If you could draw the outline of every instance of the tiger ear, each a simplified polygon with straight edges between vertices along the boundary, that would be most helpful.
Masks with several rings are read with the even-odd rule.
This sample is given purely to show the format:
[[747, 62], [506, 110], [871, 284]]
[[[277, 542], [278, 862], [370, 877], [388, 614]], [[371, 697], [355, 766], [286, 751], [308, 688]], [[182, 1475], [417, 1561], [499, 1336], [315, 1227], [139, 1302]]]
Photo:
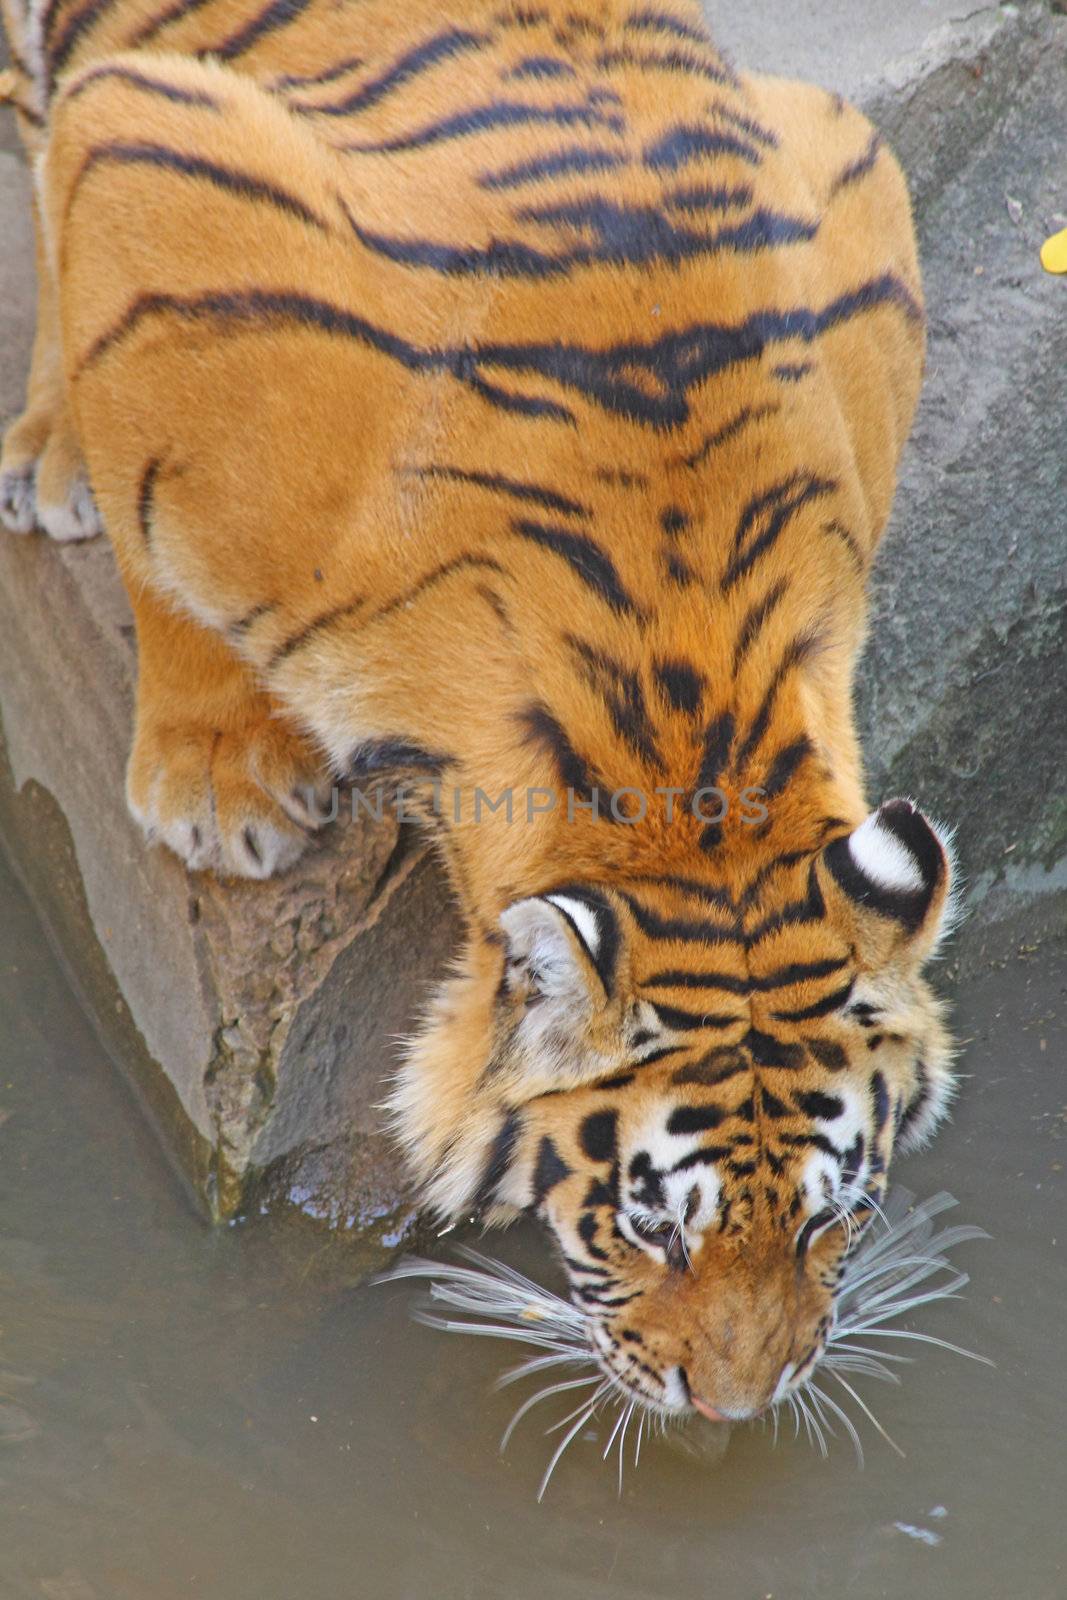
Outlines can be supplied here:
[[612, 1004], [619, 938], [615, 916], [605, 897], [591, 890], [571, 888], [518, 901], [504, 911], [499, 919], [506, 943], [502, 1000], [511, 1011], [514, 1029], [510, 1059], [524, 1098], [556, 1088], [573, 1087], [613, 1070]]
[[551, 894], [523, 899], [503, 911], [499, 923], [507, 941], [506, 980], [510, 993], [524, 993], [529, 1004], [547, 1000], [563, 1011], [570, 1003], [585, 1010], [606, 998], [611, 990], [617, 940], [615, 917], [602, 897], [585, 890], [569, 888]]
[[953, 892], [954, 862], [949, 832], [928, 820], [908, 799], [896, 799], [885, 802], [851, 833], [835, 839], [822, 851], [820, 877], [832, 910], [852, 925], [856, 945], [864, 964], [881, 965], [896, 959], [918, 966], [932, 955], [940, 939], [948, 932], [955, 920]]

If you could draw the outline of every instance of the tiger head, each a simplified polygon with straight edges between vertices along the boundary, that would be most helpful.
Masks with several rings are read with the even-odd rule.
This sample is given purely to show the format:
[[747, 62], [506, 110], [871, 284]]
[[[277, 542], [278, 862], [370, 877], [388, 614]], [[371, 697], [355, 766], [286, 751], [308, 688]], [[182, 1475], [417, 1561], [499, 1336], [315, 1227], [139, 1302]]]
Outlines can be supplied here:
[[951, 915], [951, 866], [947, 841], [909, 802], [898, 799], [812, 853], [768, 860], [739, 891], [679, 878], [568, 885], [514, 903], [501, 916], [499, 937], [472, 945], [464, 971], [447, 985], [398, 1082], [392, 1104], [431, 1202], [443, 1217], [504, 1221], [524, 1211], [538, 1214], [554, 1235], [599, 1363], [631, 1397], [662, 1411], [739, 1419], [755, 1416], [810, 1377], [834, 1323], [835, 1294], [848, 1253], [883, 1198], [891, 1156], [927, 1139], [952, 1095], [951, 1046], [940, 1006], [921, 973]]

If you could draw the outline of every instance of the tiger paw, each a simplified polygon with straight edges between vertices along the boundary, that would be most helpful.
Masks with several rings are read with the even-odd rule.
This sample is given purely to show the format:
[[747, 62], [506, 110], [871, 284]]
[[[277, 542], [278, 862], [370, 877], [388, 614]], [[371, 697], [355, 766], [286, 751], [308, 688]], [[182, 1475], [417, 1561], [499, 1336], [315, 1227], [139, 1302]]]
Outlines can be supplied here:
[[8, 430], [0, 463], [0, 519], [11, 532], [25, 535], [37, 527], [59, 542], [79, 541], [99, 535], [102, 525], [76, 438], [66, 414], [62, 411], [50, 414], [28, 412]]
[[196, 725], [140, 725], [127, 772], [127, 799], [130, 811], [150, 842], [162, 841], [194, 871], [211, 869], [220, 875], [264, 879], [286, 870], [300, 857], [315, 832], [329, 819], [330, 792], [322, 767], [309, 744], [276, 719], [269, 717], [233, 733]]

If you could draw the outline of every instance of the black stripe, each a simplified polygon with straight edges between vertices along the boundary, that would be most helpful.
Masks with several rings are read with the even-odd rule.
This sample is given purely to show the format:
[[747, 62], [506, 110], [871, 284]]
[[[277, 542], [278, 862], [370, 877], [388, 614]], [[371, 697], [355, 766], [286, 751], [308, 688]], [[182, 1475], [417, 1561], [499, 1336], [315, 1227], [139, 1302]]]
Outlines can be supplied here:
[[654, 973], [642, 980], [639, 986], [643, 989], [651, 987], [674, 987], [692, 989], [712, 988], [747, 997], [753, 985], [750, 979], [726, 973], [695, 972], [678, 970], [665, 970]]
[[741, 1043], [750, 1053], [754, 1066], [780, 1070], [795, 1070], [805, 1066], [805, 1052], [802, 1046], [780, 1040], [755, 1028], [750, 1028]]
[[507, 495], [524, 502], [534, 503], [544, 509], [588, 519], [591, 515], [590, 508], [584, 504], [538, 484], [524, 482], [498, 474], [463, 469], [454, 466], [435, 464], [411, 469], [416, 475], [426, 478], [460, 482]]
[[[592, 1257], [596, 1260], [605, 1261], [610, 1259], [608, 1253], [595, 1242], [598, 1229], [596, 1213], [591, 1211], [583, 1211], [579, 1218], [576, 1231]], [[588, 1295], [591, 1291], [587, 1290], [583, 1292]]]
[[656, 682], [666, 702], [671, 709], [681, 714], [695, 716], [699, 711], [706, 681], [701, 673], [690, 663], [681, 659], [661, 659], [655, 662], [653, 670]]
[[377, 621], [409, 605], [439, 583], [459, 572], [474, 570], [488, 570], [504, 576], [509, 576], [506, 568], [498, 561], [490, 557], [473, 554], [463, 554], [444, 562], [421, 577], [414, 584], [368, 614], [366, 622]]
[[267, 660], [266, 671], [271, 671], [321, 633], [328, 631], [335, 623], [358, 612], [366, 603], [366, 596], [358, 596], [354, 599], [334, 606], [321, 613], [275, 648]]
[[449, 29], [427, 39], [401, 55], [390, 67], [341, 100], [325, 104], [308, 101], [295, 103], [294, 109], [329, 116], [344, 116], [364, 111], [376, 105], [391, 93], [440, 63], [491, 43], [491, 35], [462, 29]]
[[231, 634], [243, 635], [253, 626], [256, 621], [278, 609], [279, 602], [275, 601], [259, 602], [242, 616], [228, 626]]
[[[515, 714], [515, 718], [523, 727], [528, 738], [539, 745], [552, 757], [560, 780], [564, 787], [587, 800], [592, 799], [595, 794], [599, 803], [603, 791], [595, 784], [589, 768], [584, 760], [575, 750], [562, 726], [544, 705], [535, 703]], [[610, 809], [605, 805], [601, 811], [598, 804], [598, 814], [602, 820], [610, 820]]]
[[48, 90], [50, 94], [54, 88], [56, 79], [67, 64], [80, 38], [91, 30], [114, 6], [117, 0], [89, 0], [89, 2], [67, 19], [66, 24], [56, 40], [51, 40], [51, 6], [46, 18], [43, 30], [48, 77]]
[[790, 383], [795, 383], [800, 381], [815, 369], [815, 363], [810, 362], [784, 363], [777, 365], [773, 368], [773, 375], [783, 382]]
[[753, 497], [742, 510], [734, 536], [734, 551], [721, 580], [721, 588], [725, 592], [735, 585], [764, 553], [772, 547], [795, 516], [808, 504], [836, 491], [839, 486], [835, 480], [817, 478], [814, 474], [798, 472]]
[[107, 80], [114, 80], [177, 103], [215, 110], [221, 110], [220, 101], [202, 90], [189, 90], [126, 67], [112, 66], [101, 66], [87, 71], [75, 84], [65, 91], [65, 100], [71, 101], [77, 98], [96, 83]]
[[485, 1208], [493, 1199], [497, 1188], [507, 1174], [514, 1154], [521, 1127], [520, 1113], [513, 1109], [503, 1120], [492, 1144], [471, 1204], [472, 1211], [476, 1214]]
[[880, 1136], [889, 1119], [891, 1102], [885, 1076], [878, 1070], [872, 1073], [870, 1082], [874, 1119], [875, 1137]]
[[678, 185], [663, 192], [662, 203], [670, 210], [679, 210], [689, 212], [720, 212], [746, 206], [754, 199], [754, 191], [749, 184], [722, 185], [693, 184], [689, 185]]
[[679, 507], [671, 505], [665, 508], [660, 515], [660, 524], [663, 531], [667, 536], [673, 537], [683, 533], [690, 527], [690, 519]]
[[650, 938], [667, 941], [696, 942], [710, 945], [743, 943], [742, 937], [732, 928], [726, 928], [709, 921], [700, 921], [662, 916], [644, 905], [628, 892], [619, 890], [620, 897], [625, 901], [640, 929]]
[[830, 1095], [818, 1090], [797, 1090], [795, 1097], [797, 1104], [802, 1112], [807, 1115], [822, 1121], [832, 1121], [837, 1119], [844, 1113], [845, 1107], [844, 1102], [837, 1095]]
[[842, 190], [848, 187], [872, 170], [877, 163], [882, 146], [882, 139], [878, 131], [873, 131], [865, 151], [857, 158], [848, 164], [838, 173], [830, 187], [829, 198], [833, 198]]
[[96, 166], [107, 163], [127, 165], [148, 165], [177, 173], [184, 177], [205, 180], [217, 188], [245, 200], [265, 203], [323, 232], [330, 232], [329, 224], [295, 195], [273, 184], [242, 171], [154, 143], [127, 143], [115, 142], [93, 147], [85, 159], [68, 199], [70, 205], [82, 182]]
[[441, 776], [453, 763], [453, 758], [444, 753], [432, 751], [412, 742], [401, 739], [382, 739], [362, 741], [350, 754], [345, 765], [345, 777], [353, 780], [388, 772], [413, 771], [433, 777]]
[[155, 457], [148, 462], [142, 474], [138, 497], [138, 522], [143, 542], [146, 546], [150, 545], [152, 536], [152, 519], [154, 504], [155, 485], [161, 465], [161, 458]]
[[715, 1046], [696, 1062], [680, 1068], [672, 1074], [671, 1081], [674, 1085], [697, 1084], [714, 1086], [750, 1070], [736, 1046]]
[[558, 152], [513, 164], [493, 172], [482, 173], [477, 180], [480, 187], [491, 189], [508, 189], [531, 183], [539, 183], [551, 178], [576, 174], [600, 173], [627, 165], [627, 158], [620, 153], [606, 149], [575, 146]]
[[629, 874], [628, 883], [669, 889], [698, 898], [704, 902], [729, 911], [733, 911], [733, 902], [728, 892], [720, 887], [708, 884], [700, 880], [673, 875], [653, 874]]
[[713, 1145], [699, 1147], [672, 1165], [671, 1172], [689, 1171], [698, 1166], [711, 1166], [728, 1159], [732, 1152], [732, 1145]]
[[748, 135], [758, 143], [770, 149], [778, 149], [780, 142], [778, 136], [771, 130], [751, 116], [740, 112], [723, 100], [712, 100], [705, 108], [705, 114], [720, 118]]
[[761, 209], [734, 225], [707, 232], [674, 226], [655, 205], [640, 207], [596, 196], [552, 207], [521, 209], [516, 219], [583, 233], [591, 239], [557, 252], [543, 250], [522, 239], [492, 239], [488, 245], [449, 244], [420, 237], [389, 236], [366, 227], [345, 207], [353, 232], [364, 247], [394, 263], [451, 276], [480, 276], [544, 279], [603, 264], [645, 266], [671, 264], [728, 250], [744, 254], [810, 240], [817, 231], [817, 223]]
[[119, 321], [93, 345], [82, 366], [91, 364], [134, 330], [145, 317], [168, 313], [192, 320], [207, 317], [270, 327], [287, 322], [368, 345], [415, 372], [447, 371], [495, 405], [528, 416], [547, 416], [574, 424], [574, 414], [554, 401], [505, 393], [482, 376], [482, 369], [537, 375], [575, 390], [605, 409], [662, 430], [680, 425], [689, 418], [688, 394], [712, 376], [740, 362], [758, 359], [775, 340], [801, 339], [809, 342], [833, 327], [878, 308], [892, 306], [919, 323], [923, 315], [902, 280], [887, 273], [838, 298], [818, 312], [807, 308], [755, 313], [740, 325], [699, 324], [665, 335], [650, 344], [624, 344], [604, 349], [552, 343], [421, 348], [339, 306], [292, 290], [231, 290], [186, 297], [146, 293], [133, 302]]
[[732, 1026], [739, 1020], [735, 1014], [695, 1013], [664, 1005], [657, 1002], [650, 1002], [663, 1025], [673, 1031], [697, 1031], [704, 1028], [720, 1028]]
[[532, 1178], [533, 1188], [532, 1208], [536, 1209], [540, 1207], [552, 1189], [572, 1175], [573, 1169], [564, 1161], [551, 1137], [546, 1135], [541, 1138]]
[[12, 107], [14, 111], [33, 127], [42, 130], [46, 125], [45, 118], [34, 109], [24, 104], [16, 98], [12, 97], [8, 102]]
[[265, 8], [243, 26], [219, 44], [202, 48], [196, 53], [201, 57], [216, 57], [225, 61], [230, 61], [244, 54], [259, 43], [261, 39], [295, 22], [309, 6], [312, 0], [272, 0]]
[[710, 722], [705, 731], [703, 753], [696, 780], [696, 789], [720, 788], [720, 780], [725, 772], [735, 731], [735, 721], [732, 712], [724, 712]]
[[667, 575], [674, 584], [681, 588], [692, 587], [697, 581], [697, 575], [691, 565], [673, 548], [666, 547], [662, 553], [662, 557]]
[[572, 1272], [603, 1278], [610, 1278], [611, 1276], [607, 1269], [577, 1260], [569, 1255], [563, 1254], [564, 1265]]
[[35, 79], [36, 75], [31, 68], [28, 63], [9, 39], [7, 43], [7, 51], [10, 63], [21, 75], [29, 79]]
[[784, 578], [777, 581], [762, 598], [749, 607], [742, 622], [735, 645], [732, 669], [733, 676], [736, 677], [749, 651], [767, 622], [782, 600], [789, 587], [789, 580]]
[[707, 31], [681, 19], [670, 12], [651, 7], [644, 7], [630, 13], [626, 20], [626, 28], [631, 30], [668, 33], [678, 38], [710, 47], [711, 41]]
[[541, 55], [527, 57], [508, 70], [505, 76], [508, 80], [543, 80], [563, 77], [572, 78], [576, 75], [576, 70], [572, 65], [555, 57]]
[[819, 979], [836, 974], [850, 965], [847, 956], [808, 963], [794, 963], [750, 979], [751, 989], [761, 992], [768, 992], [779, 988]]
[[615, 611], [637, 617], [644, 616], [643, 610], [626, 589], [612, 560], [592, 539], [563, 528], [523, 519], [515, 519], [510, 526], [516, 534], [550, 551], [568, 564], [583, 584], [594, 592]]
[[621, 68], [631, 71], [674, 74], [693, 77], [719, 85], [730, 84], [729, 75], [721, 65], [701, 58], [688, 49], [670, 49], [660, 52], [635, 50], [625, 47], [601, 51], [595, 59], [595, 66], [603, 72]]
[[595, 105], [558, 105], [543, 107], [508, 101], [492, 101], [486, 104], [459, 112], [407, 134], [398, 134], [384, 140], [348, 143], [340, 149], [362, 153], [403, 153], [502, 128], [537, 125], [565, 127], [606, 128], [617, 133], [624, 132], [624, 125], [619, 115], [601, 112]]
[[318, 72], [307, 74], [286, 74], [274, 80], [272, 87], [277, 91], [310, 87], [327, 84], [364, 65], [365, 58], [353, 56], [344, 59]]
[[714, 432], [706, 435], [700, 446], [691, 454], [683, 458], [683, 464], [693, 469], [699, 466], [711, 452], [731, 441], [753, 423], [780, 411], [781, 407], [777, 402], [753, 407], [746, 406], [732, 419]]
[[598, 1163], [614, 1162], [617, 1152], [617, 1136], [618, 1114], [613, 1110], [602, 1110], [587, 1115], [580, 1125], [578, 1132], [582, 1150], [589, 1159]]
[[778, 694], [787, 674], [798, 666], [818, 647], [819, 641], [816, 635], [806, 633], [795, 637], [787, 644], [766, 688], [759, 708], [750, 725], [745, 737], [734, 758], [733, 765], [735, 773], [742, 773], [761, 743], [769, 727]]
[[693, 161], [721, 155], [732, 155], [753, 165], [760, 165], [760, 152], [753, 143], [736, 135], [697, 124], [678, 124], [644, 150], [645, 164], [654, 171], [676, 171]]
[[698, 1105], [688, 1105], [676, 1107], [671, 1113], [666, 1124], [667, 1132], [674, 1135], [682, 1135], [710, 1131], [719, 1127], [730, 1115], [728, 1108], [713, 1103]]
[[571, 634], [566, 634], [563, 639], [581, 661], [585, 680], [602, 700], [617, 735], [639, 758], [661, 769], [664, 764], [657, 745], [655, 733], [638, 675], [605, 653], [595, 649]]
[[807, 891], [803, 898], [786, 904], [745, 932], [746, 947], [751, 948], [770, 935], [786, 927], [821, 921], [825, 918], [825, 905], [813, 863], [809, 869]]
[[771, 1015], [774, 1020], [793, 1022], [805, 1021], [828, 1015], [843, 1006], [850, 997], [855, 983], [850, 980], [846, 985], [832, 992], [819, 1001], [797, 1010], [773, 1010]]
[[850, 553], [858, 570], [862, 573], [866, 570], [866, 558], [858, 540], [844, 524], [835, 518], [822, 525], [823, 531], [839, 539]]
[[204, 8], [212, 0], [176, 0], [173, 4], [145, 22], [135, 31], [128, 41], [128, 48], [138, 48], [154, 40], [158, 34], [171, 25]]
[[783, 792], [799, 768], [814, 752], [814, 747], [810, 739], [805, 734], [777, 753], [773, 759], [762, 787], [764, 800], [775, 797]]
[[816, 1038], [805, 1038], [804, 1044], [815, 1061], [826, 1070], [833, 1072], [845, 1070], [849, 1065], [849, 1058], [843, 1047], [835, 1042]]
[[780, 870], [785, 870], [810, 858], [811, 850], [795, 850], [781, 853], [763, 865], [746, 886], [738, 899], [738, 908], [742, 911], [750, 909], [759, 897], [769, 880]]

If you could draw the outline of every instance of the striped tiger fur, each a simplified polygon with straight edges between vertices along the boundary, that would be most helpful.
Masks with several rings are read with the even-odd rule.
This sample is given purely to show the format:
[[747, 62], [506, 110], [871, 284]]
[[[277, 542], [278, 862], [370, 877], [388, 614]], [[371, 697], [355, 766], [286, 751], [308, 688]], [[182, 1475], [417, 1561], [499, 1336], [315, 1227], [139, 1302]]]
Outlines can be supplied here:
[[[800, 84], [739, 74], [715, 47], [689, 0], [363, 0], [346, 10], [312, 0], [4, 0], [26, 141], [37, 160], [42, 305], [27, 411], [5, 443], [1, 497], [8, 524], [78, 537], [106, 523], [137, 616], [140, 682], [128, 788], [134, 816], [194, 866], [261, 877], [293, 860], [319, 818], [311, 794], [328, 777], [402, 773], [461, 797], [437, 822], [469, 938], [391, 1092], [395, 1124], [429, 1202], [443, 1219], [538, 1212], [557, 1240], [603, 1367], [649, 1406], [749, 1417], [802, 1382], [820, 1357], [849, 1243], [883, 1196], [890, 1157], [930, 1134], [951, 1094], [950, 1038], [922, 970], [946, 924], [952, 872], [945, 838], [906, 800], [867, 811], [850, 698], [866, 585], [919, 390], [925, 330], [909, 203], [898, 166], [867, 122], [836, 97]], [[528, 814], [470, 810], [476, 792], [541, 797]]]

